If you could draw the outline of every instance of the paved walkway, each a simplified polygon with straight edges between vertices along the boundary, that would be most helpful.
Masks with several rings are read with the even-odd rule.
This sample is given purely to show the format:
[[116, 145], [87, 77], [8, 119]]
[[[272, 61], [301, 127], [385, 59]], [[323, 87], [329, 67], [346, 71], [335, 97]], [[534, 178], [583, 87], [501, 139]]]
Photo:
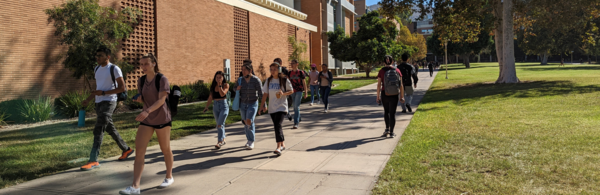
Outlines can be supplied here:
[[[147, 152], [145, 169], [142, 178], [142, 194], [345, 194], [369, 194], [413, 115], [398, 113], [397, 118], [396, 132], [399, 136], [393, 139], [380, 137], [385, 127], [383, 120], [383, 108], [375, 103], [376, 83], [330, 97], [330, 113], [322, 113], [322, 105], [312, 106], [304, 103], [301, 107], [302, 121], [299, 129], [291, 130], [293, 123], [286, 120], [283, 125], [287, 149], [279, 158], [272, 153], [276, 145], [270, 117], [263, 115], [256, 118], [257, 129], [255, 150], [247, 150], [243, 149], [246, 139], [241, 122], [227, 126], [227, 144], [220, 150], [213, 150], [217, 133], [213, 130], [181, 138], [171, 144], [175, 159], [174, 172], [175, 184], [165, 189], [155, 188], [164, 179], [165, 169], [162, 154], [157, 146], [150, 147]], [[76, 168], [1, 190], [0, 194], [115, 194], [131, 184], [133, 175], [133, 159], [123, 162], [116, 161], [115, 157], [101, 161], [101, 168], [86, 172], [80, 171]], [[435, 77], [429, 77], [428, 72], [422, 70], [419, 74], [420, 81], [412, 104], [418, 104]]]

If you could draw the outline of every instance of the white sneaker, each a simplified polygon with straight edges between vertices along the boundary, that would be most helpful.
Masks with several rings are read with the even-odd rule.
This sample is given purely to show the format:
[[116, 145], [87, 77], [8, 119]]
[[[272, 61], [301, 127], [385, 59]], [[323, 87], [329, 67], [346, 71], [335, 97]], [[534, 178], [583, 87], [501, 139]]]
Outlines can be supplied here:
[[158, 188], [165, 188], [169, 186], [174, 183], [174, 179], [172, 178], [165, 178], [162, 184], [159, 185]]
[[119, 191], [119, 194], [124, 195], [136, 194], [140, 194], [140, 190], [138, 187], [137, 189], [132, 187], [133, 186], [130, 186], [128, 187], [124, 190]]
[[328, 109], [325, 109], [324, 112], [327, 113], [328, 111]]
[[246, 147], [247, 150], [252, 150], [254, 147], [254, 142], [249, 142], [249, 143]]
[[246, 148], [250, 146], [248, 145], [252, 142], [251, 141], [247, 141], [247, 143], [245, 145]]
[[313, 103], [308, 104], [311, 106], [313, 106]]

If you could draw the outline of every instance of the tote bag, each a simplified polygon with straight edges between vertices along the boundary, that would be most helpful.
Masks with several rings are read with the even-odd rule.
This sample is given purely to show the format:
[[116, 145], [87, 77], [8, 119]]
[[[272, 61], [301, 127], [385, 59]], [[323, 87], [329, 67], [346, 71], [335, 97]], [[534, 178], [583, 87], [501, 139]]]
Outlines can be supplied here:
[[[236, 90], [235, 96], [232, 104], [232, 108], [234, 111], [238, 111], [239, 110], [240, 98], [240, 90]], [[241, 81], [242, 77], [241, 76], [238, 80], [238, 86], [241, 86]]]

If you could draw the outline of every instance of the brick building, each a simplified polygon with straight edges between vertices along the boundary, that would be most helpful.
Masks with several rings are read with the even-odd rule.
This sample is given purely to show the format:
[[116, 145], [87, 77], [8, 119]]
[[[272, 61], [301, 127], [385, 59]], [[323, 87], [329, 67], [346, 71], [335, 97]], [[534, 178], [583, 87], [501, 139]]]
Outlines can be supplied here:
[[[292, 49], [286, 39], [291, 35], [301, 42], [308, 44], [308, 50], [304, 58], [316, 64], [331, 61], [328, 55], [327, 41], [324, 35], [325, 30], [331, 30], [328, 25], [332, 15], [320, 8], [332, 8], [332, 4], [344, 8], [344, 12], [335, 21], [351, 31], [352, 27], [347, 27], [354, 18], [353, 11], [348, 11], [352, 1], [342, 0], [341, 4], [325, 0], [189, 0], [166, 1], [145, 0], [100, 0], [101, 6], [109, 6], [119, 9], [128, 6], [139, 8], [146, 13], [141, 24], [136, 27], [130, 38], [123, 42], [116, 57], [130, 56], [132, 64], [137, 65], [137, 60], [145, 53], [152, 52], [157, 54], [159, 67], [173, 84], [185, 84], [200, 80], [209, 81], [217, 70], [223, 70], [225, 58], [231, 60], [231, 73], [239, 73], [242, 60], [246, 58], [252, 59], [256, 70], [261, 62], [268, 66], [274, 58], [282, 58], [285, 66]], [[0, 101], [18, 98], [32, 98], [41, 95], [57, 96], [66, 92], [83, 88], [83, 81], [72, 78], [70, 72], [62, 65], [60, 57], [66, 52], [66, 47], [59, 44], [53, 34], [55, 30], [52, 24], [48, 23], [44, 10], [62, 4], [65, 0], [38, 0], [34, 1], [4, 0], [0, 2], [0, 71], [0, 89], [3, 93]], [[137, 80], [142, 74], [139, 69], [127, 74], [126, 83], [130, 89], [135, 88]]]

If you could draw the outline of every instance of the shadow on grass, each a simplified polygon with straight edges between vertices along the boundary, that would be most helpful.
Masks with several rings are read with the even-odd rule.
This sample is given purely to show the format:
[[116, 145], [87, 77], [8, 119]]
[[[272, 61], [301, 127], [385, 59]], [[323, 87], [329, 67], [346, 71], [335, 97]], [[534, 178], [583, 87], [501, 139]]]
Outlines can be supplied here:
[[533, 82], [526, 82], [515, 84], [489, 84], [483, 83], [473, 84], [444, 89], [435, 89], [428, 91], [424, 102], [440, 102], [453, 100], [456, 101], [461, 101], [474, 99], [478, 99], [490, 96], [512, 97], [523, 98], [536, 97], [551, 96], [571, 94], [579, 94], [590, 93], [600, 91], [600, 85], [584, 85], [586, 86], [577, 85], [570, 81], [537, 81]]
[[[556, 65], [543, 65], [547, 67], [541, 68], [524, 68], [521, 70], [532, 71], [549, 71], [566, 70], [564, 71], [573, 70], [590, 70], [595, 71], [600, 70], [600, 66], [590, 66], [592, 65], [586, 66], [571, 66], [559, 67]], [[528, 66], [523, 66], [526, 67]]]

